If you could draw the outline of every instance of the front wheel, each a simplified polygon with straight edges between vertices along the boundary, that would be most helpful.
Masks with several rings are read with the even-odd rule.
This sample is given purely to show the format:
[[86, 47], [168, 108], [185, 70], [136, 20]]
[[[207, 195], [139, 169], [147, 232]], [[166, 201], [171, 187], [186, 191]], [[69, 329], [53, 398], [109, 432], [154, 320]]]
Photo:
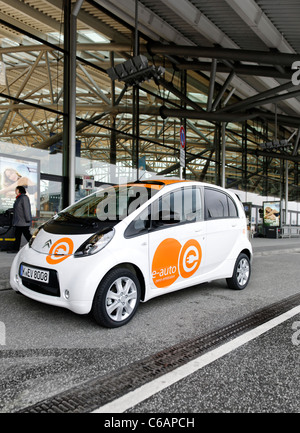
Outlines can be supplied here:
[[239, 290], [240, 290], [244, 289], [247, 285], [249, 281], [251, 272], [251, 266], [249, 258], [246, 254], [242, 253], [238, 256], [238, 257], [236, 261], [232, 277], [226, 279], [228, 287], [232, 289]]
[[137, 309], [140, 301], [141, 289], [139, 281], [135, 274], [127, 269], [123, 268], [117, 268], [110, 271], [104, 278], [99, 285], [93, 302], [92, 313], [97, 323], [105, 327], [112, 328], [123, 326], [131, 320]]

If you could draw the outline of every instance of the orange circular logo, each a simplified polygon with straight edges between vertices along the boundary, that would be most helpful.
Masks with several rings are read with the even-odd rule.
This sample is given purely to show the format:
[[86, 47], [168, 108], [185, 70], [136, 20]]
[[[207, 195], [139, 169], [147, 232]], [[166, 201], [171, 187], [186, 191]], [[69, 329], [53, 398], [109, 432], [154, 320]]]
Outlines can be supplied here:
[[156, 287], [161, 288], [167, 287], [174, 283], [180, 275], [182, 278], [188, 278], [196, 272], [200, 265], [202, 257], [202, 250], [200, 244], [194, 239], [187, 241], [182, 248], [180, 242], [172, 238], [168, 238], [159, 244], [154, 255], [152, 265], [152, 280]]
[[191, 240], [186, 242], [182, 249], [180, 254], [179, 263], [180, 273], [183, 278], [188, 278], [196, 272], [200, 265], [202, 257], [202, 252], [200, 244], [195, 240]]
[[49, 253], [46, 258], [46, 261], [50, 264], [56, 264], [61, 262], [67, 258], [72, 254], [74, 247], [73, 241], [69, 238], [64, 237], [60, 239], [54, 243], [49, 251]]
[[168, 238], [161, 242], [156, 250], [153, 258], [152, 267], [152, 278], [154, 283], [156, 287], [160, 288], [167, 287], [174, 283], [179, 276], [178, 267], [178, 258], [181, 248], [181, 244], [177, 240], [172, 238]]

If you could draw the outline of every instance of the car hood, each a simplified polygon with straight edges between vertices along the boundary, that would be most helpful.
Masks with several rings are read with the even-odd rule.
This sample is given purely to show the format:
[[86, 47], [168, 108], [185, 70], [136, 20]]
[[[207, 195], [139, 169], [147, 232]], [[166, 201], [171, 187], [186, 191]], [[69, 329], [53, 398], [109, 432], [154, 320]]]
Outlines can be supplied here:
[[79, 247], [88, 239], [93, 235], [93, 233], [73, 235], [69, 235], [55, 234], [47, 232], [42, 228], [38, 233], [32, 243], [31, 248], [36, 251], [43, 254], [63, 256], [64, 255], [70, 255], [74, 254]]

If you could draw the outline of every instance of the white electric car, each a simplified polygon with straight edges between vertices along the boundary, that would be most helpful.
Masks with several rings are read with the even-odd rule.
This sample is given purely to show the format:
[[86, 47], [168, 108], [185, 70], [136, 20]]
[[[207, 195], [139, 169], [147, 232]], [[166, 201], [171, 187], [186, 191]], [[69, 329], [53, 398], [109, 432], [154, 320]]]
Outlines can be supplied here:
[[117, 327], [126, 324], [134, 316], [139, 304], [157, 296], [212, 280], [225, 278], [230, 289], [243, 289], [247, 286], [251, 272], [252, 250], [247, 234], [246, 219], [242, 204], [235, 194], [216, 186], [192, 181], [151, 181], [101, 187], [97, 192], [86, 197], [60, 212], [38, 229], [28, 244], [24, 246], [16, 256], [11, 267], [10, 282], [13, 289], [37, 301], [66, 308], [78, 314], [92, 313], [96, 321], [104, 327]]

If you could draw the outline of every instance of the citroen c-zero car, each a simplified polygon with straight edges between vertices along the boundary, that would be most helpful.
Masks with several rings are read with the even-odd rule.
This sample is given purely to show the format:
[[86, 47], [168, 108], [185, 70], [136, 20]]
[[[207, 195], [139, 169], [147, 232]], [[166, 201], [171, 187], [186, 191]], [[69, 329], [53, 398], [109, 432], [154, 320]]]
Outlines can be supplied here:
[[228, 287], [239, 290], [244, 289], [248, 284], [251, 272], [252, 250], [247, 234], [246, 219], [242, 204], [235, 194], [216, 186], [192, 181], [152, 180], [113, 186], [103, 186], [96, 192], [84, 198], [60, 212], [36, 230], [29, 243], [22, 248], [16, 256], [11, 267], [10, 282], [13, 289], [37, 301], [66, 308], [78, 314], [92, 313], [95, 319], [100, 325], [113, 328], [126, 324], [134, 316], [140, 301], [145, 302], [157, 296], [216, 279], [226, 279]]

